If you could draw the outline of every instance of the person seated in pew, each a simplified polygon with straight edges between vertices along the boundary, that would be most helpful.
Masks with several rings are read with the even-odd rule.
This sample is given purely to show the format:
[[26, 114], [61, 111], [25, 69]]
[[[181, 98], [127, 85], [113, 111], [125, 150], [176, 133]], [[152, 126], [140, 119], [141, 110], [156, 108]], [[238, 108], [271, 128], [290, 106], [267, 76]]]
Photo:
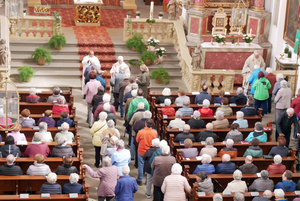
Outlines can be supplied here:
[[283, 190], [281, 189], [275, 189], [274, 192], [275, 197], [275, 201], [280, 201], [278, 200], [283, 201], [288, 201], [288, 200], [284, 198], [285, 194]]
[[161, 109], [162, 115], [173, 116], [175, 116], [175, 110], [171, 105], [171, 100], [169, 99], [165, 99], [164, 102], [165, 106], [162, 106]]
[[4, 145], [0, 147], [0, 151], [2, 155], [2, 158], [6, 158], [9, 154], [11, 154], [15, 157], [21, 157], [22, 155], [20, 150], [18, 146], [16, 146], [14, 140], [13, 136], [7, 136], [5, 139], [5, 143]]
[[222, 157], [222, 163], [219, 163], [216, 168], [216, 174], [232, 174], [236, 169], [236, 164], [230, 161], [231, 159], [230, 155], [226, 154], [225, 153]]
[[204, 99], [203, 101], [203, 105], [201, 109], [200, 107], [198, 110], [200, 112], [201, 116], [213, 116], [213, 110], [209, 108], [210, 104], [210, 101], [208, 99]]
[[261, 148], [259, 146], [259, 140], [256, 138], [254, 138], [251, 142], [251, 146], [249, 146], [249, 147], [245, 152], [243, 156], [244, 157], [248, 156], [249, 155], [250, 155], [255, 158], [261, 157], [263, 156], [263, 152]]
[[221, 194], [217, 193], [218, 194], [214, 194], [213, 199], [213, 201], [223, 201], [223, 198]]
[[175, 129], [183, 129], [184, 125], [185, 125], [185, 121], [184, 121], [181, 119], [183, 115], [182, 114], [180, 111], [176, 111], [175, 115], [175, 119], [170, 121], [169, 126], [168, 124], [168, 128]]
[[[26, 149], [25, 148], [24, 156], [27, 157], [33, 158], [36, 154], [41, 154], [45, 157], [48, 157], [50, 154], [50, 150], [48, 145], [41, 141], [42, 139], [42, 134], [40, 133], [35, 133], [33, 137], [33, 139], [32, 143], [28, 145]], [[40, 122], [43, 123], [45, 122]]]
[[269, 199], [271, 199], [273, 195], [272, 196], [272, 191], [268, 190], [265, 190], [262, 196], [258, 196], [253, 198], [252, 201], [272, 201]]
[[233, 176], [234, 180], [229, 183], [228, 184], [226, 188], [224, 189], [223, 193], [226, 192], [237, 193], [241, 193], [248, 192], [248, 188], [247, 187], [246, 182], [241, 180], [242, 178], [242, 172], [240, 170], [236, 170], [233, 172]]
[[6, 157], [6, 163], [4, 165], [0, 166], [0, 175], [11, 176], [23, 175], [22, 169], [19, 166], [15, 165], [14, 164], [15, 159], [14, 155], [10, 154]]
[[202, 154], [207, 154], [211, 156], [212, 157], [216, 157], [217, 155], [217, 147], [216, 149], [213, 145], [214, 143], [214, 139], [211, 137], [207, 137], [205, 141], [205, 147], [202, 148], [199, 155], [200, 156], [204, 155]]
[[189, 139], [191, 139], [193, 143], [194, 141], [195, 143], [195, 138], [193, 134], [191, 133], [190, 132], [190, 126], [187, 124], [186, 123], [183, 127], [183, 132], [182, 132], [178, 134], [177, 135], [174, 140], [174, 142], [178, 142], [183, 141], [188, 138]]
[[3, 112], [3, 108], [0, 108], [0, 127], [4, 128], [8, 128], [12, 127], [12, 119], [8, 117], [5, 116], [7, 115]]
[[214, 130], [216, 128], [227, 128], [229, 127], [229, 123], [228, 119], [225, 119], [224, 116], [224, 112], [222, 111], [217, 111], [216, 114], [216, 120], [214, 121], [212, 121], [213, 126]]
[[247, 98], [244, 94], [243, 88], [242, 87], [238, 87], [236, 93], [237, 95], [231, 97], [229, 101], [229, 104], [233, 104], [231, 103], [238, 105], [245, 105], [247, 102]]
[[296, 190], [296, 186], [295, 182], [292, 181], [292, 178], [293, 174], [290, 170], [286, 170], [282, 175], [282, 182], [278, 182], [275, 187], [275, 189], [281, 189], [285, 192], [292, 192]]
[[63, 165], [58, 166], [56, 170], [56, 174], [59, 175], [70, 175], [72, 173], [77, 173], [78, 175], [78, 171], [76, 167], [71, 165], [73, 164], [73, 160], [72, 156], [68, 156], [68, 155], [64, 157], [63, 158]]
[[205, 128], [205, 124], [203, 120], [201, 119], [200, 118], [200, 112], [196, 110], [193, 113], [193, 115], [191, 119], [187, 121], [189, 122], [186, 124], [190, 125], [191, 129], [196, 129]]
[[60, 119], [58, 120], [56, 125], [58, 126], [56, 127], [60, 127], [62, 124], [63, 123], [65, 122], [68, 123], [70, 127], [75, 127], [74, 121], [73, 120], [69, 118], [69, 114], [65, 111], [62, 111], [60, 114]]
[[235, 193], [233, 197], [233, 201], [245, 201], [245, 197], [244, 194], [240, 193]]
[[84, 194], [83, 185], [78, 183], [79, 179], [79, 175], [76, 173], [71, 173], [69, 179], [70, 183], [68, 183], [64, 184], [62, 192], [64, 194], [76, 193], [79, 194]]
[[198, 152], [197, 148], [193, 147], [193, 143], [191, 139], [188, 138], [184, 140], [184, 147], [186, 148], [181, 149], [181, 156], [184, 158], [192, 158], [197, 157], [198, 153]]
[[212, 131], [213, 129], [213, 124], [211, 123], [207, 123], [206, 126], [206, 130], [199, 132], [199, 134], [197, 136], [196, 141], [199, 142], [204, 141], [207, 139], [205, 138], [211, 137], [213, 138], [215, 142], [216, 142], [218, 138], [216, 134], [212, 132], [214, 131]]
[[47, 175], [52, 172], [51, 171], [50, 167], [46, 164], [44, 162], [44, 156], [41, 154], [36, 154], [34, 158], [34, 164], [29, 166], [29, 168], [27, 170], [27, 175]]
[[186, 99], [183, 103], [183, 104], [182, 108], [179, 108], [178, 111], [182, 112], [183, 116], [190, 116], [192, 115], [194, 111], [193, 108], [189, 107], [190, 102], [187, 100]]
[[224, 91], [222, 88], [221, 90], [219, 90], [218, 94], [219, 95], [214, 97], [214, 103], [213, 101], [214, 104], [219, 103], [217, 104], [222, 104], [222, 100], [224, 97], [225, 92]]
[[170, 99], [171, 100], [171, 104], [173, 104], [173, 99], [171, 95], [171, 92], [170, 88], [164, 88], [162, 92], [162, 96], [158, 96], [156, 103], [156, 104], [160, 104], [164, 103], [165, 98], [166, 99]]
[[195, 104], [203, 104], [203, 102], [205, 99], [209, 100], [210, 103], [212, 100], [212, 96], [207, 92], [208, 88], [208, 86], [204, 84], [202, 87], [202, 92], [199, 93], [201, 94], [196, 95], [195, 100]]
[[243, 164], [243, 165], [239, 167], [239, 170], [244, 174], [251, 174], [258, 173], [258, 169], [257, 166], [256, 166], [252, 163], [253, 161], [253, 157], [249, 155], [245, 157], [245, 164]]
[[46, 122], [42, 122], [40, 123], [39, 124], [39, 132], [35, 132], [34, 135], [39, 133], [39, 135], [40, 133], [42, 137], [41, 141], [46, 142], [53, 142], [53, 140], [51, 132], [47, 131], [47, 124]]
[[289, 153], [289, 151], [287, 147], [285, 146], [286, 144], [286, 140], [284, 136], [285, 135], [281, 133], [280, 135], [279, 133], [279, 136], [277, 140], [277, 144], [279, 145], [272, 147], [272, 148], [269, 153], [268, 155], [270, 155], [274, 157], [274, 156], [278, 154], [279, 155], [282, 157], [287, 157]]
[[248, 128], [248, 122], [245, 118], [244, 120], [244, 113], [241, 111], [237, 111], [236, 114], [236, 119], [238, 119], [232, 122], [235, 123], [239, 124], [239, 127], [242, 128]]
[[[22, 133], [20, 133], [21, 128], [22, 128], [21, 124], [19, 124], [17, 123], [14, 130], [7, 134], [7, 138], [8, 136], [12, 136], [14, 140], [14, 143], [17, 143], [19, 141], [27, 141], [25, 135]], [[1, 140], [2, 142], [2, 138], [1, 136]]]
[[254, 180], [252, 184], [249, 187], [249, 191], [256, 192], [263, 192], [267, 190], [273, 191], [274, 187], [274, 181], [269, 179], [269, 175], [268, 171], [264, 170], [263, 169], [260, 173], [261, 177], [258, 178]]
[[211, 156], [207, 154], [203, 154], [202, 156], [202, 160], [201, 161], [202, 165], [197, 165], [197, 166], [194, 172], [192, 173], [195, 174], [200, 171], [202, 171], [207, 174], [213, 174], [215, 173], [215, 169], [214, 165], [208, 163], [211, 163], [212, 159], [212, 157]]
[[274, 159], [274, 163], [272, 163], [272, 164], [268, 166], [267, 170], [269, 173], [270, 174], [283, 174], [286, 170], [286, 166], [281, 163], [282, 162], [282, 158], [281, 156], [277, 154], [276, 156], [275, 154], [273, 161]]
[[227, 139], [231, 139], [235, 142], [241, 142], [243, 139], [243, 134], [238, 130], [239, 128], [239, 124], [235, 123], [233, 123], [230, 125], [230, 129], [231, 129], [227, 134], [224, 140], [225, 142]]
[[42, 185], [39, 191], [39, 194], [43, 194], [47, 193], [52, 194], [62, 194], [62, 189], [60, 184], [56, 183], [57, 181], [57, 175], [55, 173], [51, 172], [52, 173], [49, 173], [47, 177], [45, 178], [47, 178], [47, 182], [43, 184]]
[[62, 95], [60, 95], [61, 90], [60, 89], [59, 87], [54, 87], [53, 90], [53, 95], [49, 96], [47, 100], [48, 104], [49, 103], [57, 102], [58, 97], [59, 98], [63, 99], [63, 102], [66, 103], [65, 97]]
[[185, 95], [187, 94], [186, 93], [184, 89], [178, 89], [178, 96], [175, 100], [174, 104], [178, 105], [182, 105], [184, 101], [187, 101], [187, 99], [190, 103], [190, 97]]
[[53, 147], [51, 154], [52, 157], [63, 157], [67, 155], [73, 156], [74, 158], [75, 154], [73, 151], [72, 147], [69, 145], [67, 145], [67, 141], [66, 137], [60, 137], [59, 139], [58, 137], [57, 145]]
[[242, 108], [241, 108], [240, 112], [241, 111], [243, 112], [245, 116], [255, 116], [257, 115], [257, 111], [254, 106], [254, 99], [253, 97], [249, 97], [246, 105]]
[[36, 94], [36, 90], [37, 92], [36, 88], [30, 88], [29, 90], [29, 94], [30, 95], [26, 96], [25, 102], [30, 103], [36, 103], [40, 102], [40, 96], [37, 96]]
[[37, 124], [38, 126], [40, 122], [46, 122], [49, 128], [50, 127], [55, 127], [55, 123], [56, 124], [54, 119], [52, 117], [52, 110], [47, 110], [43, 113], [43, 117], [38, 120]]
[[35, 126], [35, 120], [32, 118], [30, 118], [30, 110], [27, 109], [23, 109], [21, 113], [21, 119], [20, 117], [19, 121], [22, 127], [31, 127]]
[[196, 182], [198, 185], [197, 192], [213, 193], [214, 186], [210, 177], [209, 177], [202, 171], [200, 171], [196, 173]]
[[218, 154], [218, 157], [222, 157], [225, 153], [226, 154], [230, 155], [231, 158], [233, 158], [237, 157], [237, 149], [235, 148], [233, 148], [234, 141], [231, 139], [227, 139], [226, 142], [226, 147], [221, 149]]
[[61, 112], [64, 111], [68, 113], [68, 114], [70, 113], [68, 104], [65, 104], [64, 100], [62, 98], [58, 98], [56, 103], [52, 103], [54, 104], [52, 108], [53, 115], [60, 115]]
[[69, 129], [69, 124], [65, 122], [61, 125], [61, 131], [57, 133], [56, 134], [54, 138], [54, 142], [55, 141], [57, 142], [59, 138], [64, 137], [66, 138], [67, 142], [74, 142], [75, 140], [74, 134], [73, 133], [68, 131]]
[[256, 138], [260, 141], [258, 142], [267, 142], [267, 135], [263, 130], [263, 126], [261, 122], [256, 122], [254, 127], [254, 131], [250, 133], [249, 134], [246, 138], [245, 141], [251, 142], [254, 138]]
[[219, 111], [220, 111], [224, 112], [224, 116], [232, 116], [233, 114], [232, 107], [231, 109], [228, 105], [228, 100], [227, 98], [223, 98], [222, 101], [222, 102], [221, 106], [217, 108], [216, 113]]

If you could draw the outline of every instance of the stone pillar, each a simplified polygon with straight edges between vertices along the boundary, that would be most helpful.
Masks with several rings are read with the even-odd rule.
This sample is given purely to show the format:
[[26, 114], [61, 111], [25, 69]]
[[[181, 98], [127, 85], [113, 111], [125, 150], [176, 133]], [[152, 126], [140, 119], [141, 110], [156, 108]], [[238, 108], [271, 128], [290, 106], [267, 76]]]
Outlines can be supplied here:
[[197, 10], [205, 10], [205, 6], [206, 0], [195, 0], [195, 2], [194, 9]]
[[264, 7], [264, 0], [254, 0], [253, 5], [253, 10], [257, 11], [262, 12], [265, 10]]

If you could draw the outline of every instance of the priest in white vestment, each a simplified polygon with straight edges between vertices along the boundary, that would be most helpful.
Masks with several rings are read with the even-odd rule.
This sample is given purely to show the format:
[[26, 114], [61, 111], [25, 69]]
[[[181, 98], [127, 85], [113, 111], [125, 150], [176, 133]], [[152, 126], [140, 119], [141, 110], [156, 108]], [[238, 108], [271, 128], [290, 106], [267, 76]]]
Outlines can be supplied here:
[[95, 56], [94, 55], [94, 51], [90, 51], [89, 54], [90, 55], [85, 56], [82, 61], [83, 67], [83, 73], [85, 69], [85, 68], [90, 65], [93, 64], [97, 66], [101, 69], [101, 67], [99, 59]]
[[129, 75], [131, 74], [130, 70], [128, 66], [124, 61], [124, 60], [123, 56], [118, 56], [118, 61], [114, 64], [113, 65], [110, 71], [111, 76], [112, 78], [115, 74], [119, 73], [119, 70], [122, 65], [125, 69], [125, 74], [129, 74]]

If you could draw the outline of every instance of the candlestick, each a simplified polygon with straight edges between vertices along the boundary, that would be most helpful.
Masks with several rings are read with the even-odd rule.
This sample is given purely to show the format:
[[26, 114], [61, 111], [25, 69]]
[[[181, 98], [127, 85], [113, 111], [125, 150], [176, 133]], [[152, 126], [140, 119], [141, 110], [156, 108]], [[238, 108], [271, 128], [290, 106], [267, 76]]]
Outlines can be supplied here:
[[241, 35], [241, 29], [239, 29], [238, 35]]
[[154, 3], [155, 2], [151, 1], [150, 8], [150, 17], [149, 17], [151, 21], [153, 18], [153, 13], [154, 7]]
[[250, 30], [250, 34], [252, 34], [252, 27]]
[[212, 35], [214, 35], [214, 27], [212, 30]]
[[225, 27], [225, 35], [226, 37], [227, 30]]

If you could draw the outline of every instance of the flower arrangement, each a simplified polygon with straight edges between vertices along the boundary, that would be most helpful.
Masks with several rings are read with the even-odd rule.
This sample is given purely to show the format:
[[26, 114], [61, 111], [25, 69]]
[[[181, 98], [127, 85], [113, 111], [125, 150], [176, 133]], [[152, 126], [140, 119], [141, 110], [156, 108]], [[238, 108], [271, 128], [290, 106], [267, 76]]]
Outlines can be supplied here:
[[225, 43], [226, 39], [225, 35], [219, 34], [217, 35], [213, 35], [214, 40], [218, 43], [223, 43], [221, 42]]
[[136, 16], [140, 16], [140, 11], [136, 11]]
[[253, 40], [253, 38], [251, 34], [247, 34], [242, 36], [244, 37], [241, 39], [243, 39], [245, 43], [251, 43]]
[[156, 54], [160, 56], [162, 56], [166, 53], [166, 49], [163, 47], [158, 48], [160, 49], [156, 49]]
[[230, 39], [232, 44], [235, 44], [236, 40], [233, 35]]
[[155, 19], [149, 20], [151, 19], [147, 19], [146, 22], [150, 24], [155, 23]]
[[26, 14], [27, 12], [27, 10], [25, 9], [23, 9], [23, 13]]
[[155, 38], [150, 37], [147, 41], [147, 45], [149, 46], [153, 46], [154, 47], [158, 44], [159, 44], [160, 41], [155, 39]]
[[159, 12], [158, 16], [161, 17], [163, 17], [163, 12]]
[[127, 14], [127, 18], [131, 18], [132, 12], [130, 10]]

